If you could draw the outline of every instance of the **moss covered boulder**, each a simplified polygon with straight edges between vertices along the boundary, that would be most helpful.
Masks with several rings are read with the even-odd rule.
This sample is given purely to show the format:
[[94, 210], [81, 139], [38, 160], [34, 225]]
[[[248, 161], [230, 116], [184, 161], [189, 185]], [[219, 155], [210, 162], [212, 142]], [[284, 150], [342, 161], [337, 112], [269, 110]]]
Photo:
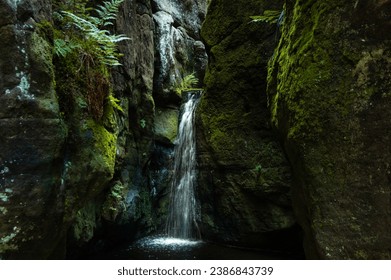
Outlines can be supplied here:
[[179, 114], [178, 109], [164, 108], [158, 108], [155, 115], [154, 130], [155, 135], [158, 140], [168, 144], [173, 144], [177, 135], [178, 129], [178, 124]]
[[308, 258], [347, 259], [390, 258], [391, 247], [391, 209], [390, 204], [391, 144], [391, 99], [390, 88], [391, 84], [390, 33], [385, 31], [390, 29], [391, 23], [388, 16], [391, 11], [391, 1], [286, 1], [285, 10], [286, 17], [282, 27], [282, 37], [274, 58], [270, 64], [268, 92], [273, 124], [279, 131], [293, 169], [293, 189], [295, 210], [305, 233], [306, 254]]
[[[250, 16], [259, 14], [268, 9], [282, 10], [282, 1], [272, 3], [257, 0], [233, 1], [212, 0], [209, 6], [207, 16], [202, 28], [202, 36], [208, 46], [209, 63], [205, 78], [205, 92], [202, 97], [197, 113], [197, 136], [199, 175], [198, 197], [201, 202], [201, 232], [206, 239], [249, 246], [291, 248], [296, 244], [294, 231], [295, 221], [290, 199], [290, 168], [282, 150], [270, 127], [270, 114], [267, 108], [266, 88], [267, 62], [272, 55], [276, 44], [276, 25], [251, 22]], [[276, 241], [283, 236], [287, 237]]]

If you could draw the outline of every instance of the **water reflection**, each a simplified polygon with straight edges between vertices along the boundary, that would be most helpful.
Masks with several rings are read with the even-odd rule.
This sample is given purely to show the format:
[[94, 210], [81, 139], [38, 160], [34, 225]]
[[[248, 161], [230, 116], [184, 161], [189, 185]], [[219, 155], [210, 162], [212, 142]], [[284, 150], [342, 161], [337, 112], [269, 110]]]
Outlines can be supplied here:
[[109, 259], [148, 260], [190, 260], [194, 259], [205, 260], [212, 260], [216, 259], [225, 260], [257, 260], [280, 259], [302, 259], [304, 256], [293, 254], [289, 254], [285, 252], [268, 252], [256, 250], [251, 250], [247, 248], [241, 248], [224, 246], [217, 244], [194, 240], [190, 240], [161, 236], [145, 237], [137, 241], [125, 249], [114, 252], [105, 257]]

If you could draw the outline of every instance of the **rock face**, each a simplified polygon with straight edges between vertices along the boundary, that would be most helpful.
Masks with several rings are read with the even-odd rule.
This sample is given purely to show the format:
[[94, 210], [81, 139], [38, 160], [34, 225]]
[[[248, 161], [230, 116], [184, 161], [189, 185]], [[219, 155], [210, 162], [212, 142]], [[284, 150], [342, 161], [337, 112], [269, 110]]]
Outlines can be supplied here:
[[[198, 178], [199, 228], [204, 239], [244, 246], [288, 250], [294, 250], [301, 244], [296, 220], [304, 231], [304, 247], [308, 258], [335, 259], [391, 259], [391, 208], [390, 204], [391, 166], [390, 132], [391, 128], [391, 69], [390, 0], [344, 1], [287, 0], [283, 1], [245, 0], [211, 0], [201, 34], [198, 29], [206, 14], [206, 0], [145, 0], [123, 1], [113, 30], [130, 38], [119, 45], [122, 66], [111, 69], [93, 63], [83, 69], [79, 54], [63, 58], [53, 55], [53, 41], [63, 31], [52, 13], [62, 9], [63, 1], [33, 0], [0, 0], [0, 259], [80, 258], [83, 252], [93, 253], [162, 229], [167, 215], [167, 195], [172, 173], [170, 169], [181, 99], [175, 90], [186, 76], [193, 73], [202, 80], [206, 64], [205, 48], [210, 56], [204, 81], [206, 86], [197, 111]], [[283, 11], [279, 23], [251, 22], [249, 15], [262, 15], [265, 10]]]
[[[93, 204], [100, 205], [97, 209], [87, 204], [76, 218], [78, 222], [72, 230], [70, 243], [74, 244], [74, 251], [88, 240], [107, 247], [155, 232], [162, 232], [165, 228], [168, 197], [172, 171], [171, 172], [172, 157], [177, 128], [181, 98], [175, 92], [175, 88], [184, 76], [193, 72], [202, 75], [206, 64], [206, 55], [198, 33], [205, 11], [206, 3], [202, 1], [151, 1], [139, 0], [124, 2], [116, 22], [117, 33], [125, 34], [131, 39], [120, 45], [120, 50], [124, 55], [123, 66], [113, 73], [113, 82], [115, 95], [120, 98], [124, 113], [118, 114], [115, 122], [118, 126], [118, 136], [116, 148], [116, 158], [115, 171], [111, 181], [107, 185], [105, 195], [99, 195]], [[191, 19], [185, 16], [191, 11]], [[86, 233], [81, 230], [84, 226]], [[88, 236], [85, 241], [83, 236]]]
[[19, 1], [0, 1], [0, 31], [2, 39], [0, 45], [0, 101], [2, 105], [0, 113], [0, 125], [1, 129], [0, 144], [0, 257], [21, 258], [33, 258], [38, 255], [48, 257], [53, 251], [62, 235], [62, 228], [61, 223], [63, 212], [59, 205], [61, 190], [62, 149], [66, 134], [66, 128], [60, 117], [58, 104], [54, 88], [54, 75], [51, 60], [52, 47], [43, 34], [36, 26], [36, 22], [46, 19], [50, 19], [51, 11], [48, 1], [25, 1], [19, 4]]
[[194, 0], [183, 1], [177, 0], [157, 0], [152, 2], [154, 11], [153, 16], [155, 24], [155, 33], [156, 65], [155, 86], [154, 95], [157, 102], [169, 103], [178, 98], [172, 95], [172, 88], [178, 85], [185, 76], [190, 74], [196, 71], [198, 77], [202, 78], [206, 65], [206, 58], [204, 45], [200, 40], [199, 30], [206, 11], [206, 1]]
[[205, 92], [202, 97], [197, 113], [197, 129], [199, 176], [198, 192], [201, 203], [201, 219], [200, 227], [204, 238], [247, 246], [257, 246], [265, 248], [293, 248], [297, 243], [294, 227], [295, 223], [290, 197], [291, 172], [290, 167], [278, 142], [271, 129], [266, 93], [267, 61], [272, 55], [277, 42], [276, 26], [263, 23], [250, 23], [250, 16], [260, 14], [269, 9], [282, 10], [282, 0], [271, 3], [257, 0], [235, 1], [212, 0], [208, 8], [206, 19], [202, 27], [202, 36], [206, 43], [210, 59], [205, 78]]
[[201, 79], [206, 66], [207, 59], [204, 46], [200, 40], [199, 29], [205, 13], [206, 5], [205, 1], [141, 1], [126, 2], [117, 21], [117, 31], [131, 38], [120, 48], [125, 57], [123, 70], [114, 75], [115, 84], [114, 88], [130, 115], [121, 117], [119, 135], [116, 173], [113, 181], [123, 186], [122, 199], [116, 200], [110, 199], [117, 204], [109, 206], [121, 210], [115, 213], [115, 219], [106, 221], [112, 236], [115, 232], [119, 235], [112, 239], [120, 239], [143, 235], [153, 231], [161, 232], [165, 228], [168, 196], [172, 172], [172, 157], [177, 129], [181, 97], [175, 93], [175, 88], [185, 76], [194, 72]]
[[[90, 248], [103, 250], [109, 246], [161, 229], [165, 221], [167, 189], [170, 181], [170, 167], [180, 101], [174, 90], [184, 75], [194, 72], [202, 75], [206, 62], [204, 47], [197, 30], [205, 14], [206, 3], [202, 1], [125, 1], [121, 6], [114, 29], [131, 39], [121, 43], [120, 50], [124, 55], [120, 62], [124, 65], [110, 72], [92, 67], [88, 75], [80, 69], [80, 56], [69, 56], [65, 59], [53, 56], [53, 38], [61, 29], [52, 18], [53, 12], [64, 9], [63, 3], [44, 1], [11, 1], [1, 0], [0, 5], [1, 52], [0, 61], [0, 97], [2, 104], [0, 113], [0, 258], [79, 258], [83, 251], [91, 253]], [[111, 93], [120, 100], [121, 111], [104, 98], [100, 102], [100, 119], [90, 115], [88, 91], [89, 80], [100, 83], [98, 78], [104, 82], [94, 89], [102, 92], [104, 97]], [[173, 60], [168, 60], [162, 51], [175, 53], [182, 50]], [[159, 44], [163, 35], [169, 43], [164, 49]], [[180, 15], [192, 10], [192, 17], [188, 19]], [[163, 18], [172, 18], [167, 22], [158, 21], [164, 13]], [[161, 71], [162, 65], [167, 62], [168, 67]]]
[[390, 27], [391, 1], [367, 1], [286, 1], [285, 6], [286, 17], [282, 26], [282, 38], [270, 67], [268, 91], [273, 123], [280, 133], [293, 170], [294, 207], [299, 221], [305, 232], [305, 247], [307, 258], [338, 259], [391, 259], [391, 241], [390, 237], [391, 223], [390, 188], [391, 182], [391, 151], [390, 92], [391, 78], [390, 42], [391, 36], [387, 31]]

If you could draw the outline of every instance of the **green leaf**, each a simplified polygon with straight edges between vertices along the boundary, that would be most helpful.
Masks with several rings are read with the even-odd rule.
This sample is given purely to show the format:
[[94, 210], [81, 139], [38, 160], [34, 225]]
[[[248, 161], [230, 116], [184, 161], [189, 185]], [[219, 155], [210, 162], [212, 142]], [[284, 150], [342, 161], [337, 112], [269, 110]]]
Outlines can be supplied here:
[[195, 78], [195, 73], [192, 73], [184, 77], [180, 83], [181, 84], [176, 85], [175, 88], [175, 92], [181, 95], [183, 91], [188, 90], [196, 86], [199, 82], [198, 78], [196, 76]]
[[263, 15], [250, 16], [253, 22], [260, 22], [258, 21], [270, 23], [275, 23], [279, 22], [280, 19], [283, 14], [281, 11], [273, 10], [265, 10], [263, 14]]
[[111, 106], [121, 112], [124, 112], [122, 107], [119, 105], [120, 101], [120, 100], [116, 98], [112, 95], [110, 94], [107, 98]]
[[[117, 66], [121, 65], [119, 59], [122, 55], [117, 50], [117, 43], [125, 40], [129, 40], [129, 38], [122, 34], [118, 35], [112, 34], [107, 30], [102, 28], [108, 25], [113, 25], [112, 21], [114, 21], [120, 5], [125, 0], [114, 0], [110, 1], [106, 1], [95, 10], [99, 17], [95, 17], [88, 14], [83, 14], [82, 17], [67, 11], [62, 11], [61, 14], [67, 21], [71, 25], [75, 28], [80, 31], [85, 40], [90, 42], [84, 46], [95, 46], [92, 48], [84, 49], [79, 44], [78, 48], [86, 53], [92, 54], [92, 57], [96, 57], [101, 63], [110, 66]], [[55, 54], [63, 57], [74, 49], [64, 44], [65, 40], [59, 39], [63, 41], [55, 42]]]

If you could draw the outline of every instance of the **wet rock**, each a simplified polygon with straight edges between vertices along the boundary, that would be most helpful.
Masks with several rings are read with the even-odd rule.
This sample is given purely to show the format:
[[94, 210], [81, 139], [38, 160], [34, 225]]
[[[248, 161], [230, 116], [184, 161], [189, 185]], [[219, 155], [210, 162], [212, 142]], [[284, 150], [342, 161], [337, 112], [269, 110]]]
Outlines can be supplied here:
[[175, 89], [181, 82], [185, 76], [195, 73], [196, 77], [202, 80], [205, 70], [207, 59], [205, 49], [201, 41], [199, 32], [201, 24], [205, 14], [206, 2], [193, 0], [185, 1], [180, 1], [161, 0], [153, 1], [154, 7], [155, 36], [156, 61], [155, 65], [156, 73], [154, 80], [154, 95], [155, 101], [159, 104], [180, 104], [180, 100], [175, 93]]
[[[264, 1], [238, 1], [232, 2], [215, 0], [210, 3], [207, 16], [202, 28], [202, 36], [206, 43], [210, 58], [205, 78], [205, 92], [202, 97], [197, 114], [197, 141], [199, 172], [198, 194], [201, 205], [201, 230], [203, 238], [253, 247], [273, 248], [294, 248], [300, 242], [294, 232], [295, 220], [290, 199], [291, 172], [289, 164], [270, 126], [270, 114], [267, 107], [266, 87], [267, 63], [277, 43], [277, 26], [264, 23], [251, 23], [250, 16], [263, 13], [267, 9], [282, 9], [282, 0], [271, 4]], [[284, 244], [281, 239], [289, 240]], [[280, 240], [273, 237], [280, 236]]]
[[178, 132], [178, 121], [179, 115], [177, 109], [158, 109], [156, 113], [155, 120], [155, 134], [159, 141], [165, 142], [168, 144], [174, 144], [174, 142]]
[[5, 258], [27, 259], [34, 258], [48, 258], [56, 252], [56, 248], [62, 237], [63, 231], [60, 221], [63, 215], [61, 183], [62, 155], [62, 149], [67, 131], [59, 113], [59, 108], [54, 89], [54, 81], [51, 44], [35, 23], [45, 18], [50, 21], [51, 8], [46, 1], [25, 1], [21, 4], [17, 1], [0, 1], [0, 26], [2, 37], [0, 44], [0, 101], [2, 105], [0, 112], [0, 257]]

